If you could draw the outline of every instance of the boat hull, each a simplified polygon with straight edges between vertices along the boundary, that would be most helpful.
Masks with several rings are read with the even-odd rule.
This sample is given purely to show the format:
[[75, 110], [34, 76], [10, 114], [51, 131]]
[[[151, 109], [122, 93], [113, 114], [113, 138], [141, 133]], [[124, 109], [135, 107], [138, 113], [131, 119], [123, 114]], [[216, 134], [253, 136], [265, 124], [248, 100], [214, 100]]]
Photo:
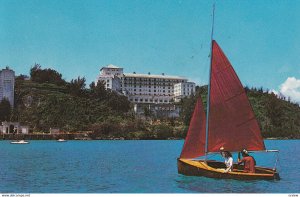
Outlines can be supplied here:
[[25, 142], [27, 141], [23, 142], [10, 142], [10, 144], [29, 144], [29, 142]]
[[202, 176], [212, 178], [227, 179], [250, 180], [279, 180], [280, 178], [278, 173], [270, 168], [256, 167], [256, 173], [246, 173], [242, 171], [242, 166], [240, 166], [236, 164], [234, 164], [234, 168], [232, 172], [224, 173], [225, 164], [221, 162], [214, 161], [194, 160], [180, 159], [180, 157], [177, 161], [178, 169], [178, 173], [181, 174], [188, 176]]
[[60, 140], [57, 140], [57, 142], [67, 142], [67, 140], [62, 139], [58, 139]]

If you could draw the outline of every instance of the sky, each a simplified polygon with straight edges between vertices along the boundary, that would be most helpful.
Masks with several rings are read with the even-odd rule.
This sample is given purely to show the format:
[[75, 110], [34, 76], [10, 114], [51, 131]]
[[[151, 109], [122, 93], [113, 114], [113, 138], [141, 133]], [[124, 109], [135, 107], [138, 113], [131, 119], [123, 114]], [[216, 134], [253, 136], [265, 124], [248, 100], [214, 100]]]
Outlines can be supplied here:
[[215, 12], [214, 37], [232, 64], [244, 86], [259, 87], [281, 93], [295, 101], [300, 103], [300, 0], [294, 0], [213, 0], [86, 0], [0, 0], [0, 69], [8, 66], [15, 71], [16, 75], [23, 74], [29, 75], [30, 68], [36, 63], [40, 64], [43, 68], [51, 68], [57, 70], [68, 81], [79, 76], [87, 78], [87, 85], [95, 80], [100, 71], [101, 67], [111, 64], [123, 67], [125, 73], [144, 73], [173, 75], [185, 77], [199, 85], [203, 85], [208, 83], [212, 19], [212, 4], [216, 3]]

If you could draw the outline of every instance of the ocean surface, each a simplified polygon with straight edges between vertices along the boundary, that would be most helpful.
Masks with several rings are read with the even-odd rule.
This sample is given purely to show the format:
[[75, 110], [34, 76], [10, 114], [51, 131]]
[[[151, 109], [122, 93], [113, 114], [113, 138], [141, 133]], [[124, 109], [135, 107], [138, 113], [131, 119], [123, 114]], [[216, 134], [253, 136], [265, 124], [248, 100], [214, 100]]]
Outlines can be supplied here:
[[[0, 193], [300, 193], [300, 173], [299, 169], [300, 157], [300, 140], [266, 140], [265, 143], [268, 149], [280, 149], [279, 160], [277, 166], [282, 180], [277, 181], [245, 181], [216, 179], [201, 177], [190, 177], [178, 174], [176, 160], [180, 153], [184, 140], [154, 141], [70, 141], [66, 142], [46, 141], [33, 141], [29, 144], [25, 145], [10, 144], [10, 141], [0, 141]], [[276, 158], [275, 153], [260, 153], [254, 154], [258, 165], [274, 166]], [[211, 159], [221, 159], [218, 155]], [[238, 157], [234, 155], [234, 161]]]

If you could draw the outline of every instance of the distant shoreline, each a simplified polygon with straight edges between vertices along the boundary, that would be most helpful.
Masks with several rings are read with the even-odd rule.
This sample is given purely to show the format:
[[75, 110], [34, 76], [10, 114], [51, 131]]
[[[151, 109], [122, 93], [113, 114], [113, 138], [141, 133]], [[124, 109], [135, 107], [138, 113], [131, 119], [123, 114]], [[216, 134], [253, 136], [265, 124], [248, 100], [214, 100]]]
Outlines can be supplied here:
[[[56, 140], [60, 139], [71, 140], [184, 140], [184, 138], [166, 137], [168, 138], [154, 138], [152, 137], [148, 138], [144, 137], [140, 138], [118, 137], [110, 136], [96, 137], [94, 138], [90, 136], [85, 133], [67, 133], [69, 134], [62, 133], [56, 134], [52, 134], [46, 133], [48, 134], [4, 134], [0, 135], [0, 140], [22, 140], [20, 139], [27, 140]], [[264, 138], [264, 140], [298, 140], [298, 138], [278, 137], [267, 137], [269, 138]]]

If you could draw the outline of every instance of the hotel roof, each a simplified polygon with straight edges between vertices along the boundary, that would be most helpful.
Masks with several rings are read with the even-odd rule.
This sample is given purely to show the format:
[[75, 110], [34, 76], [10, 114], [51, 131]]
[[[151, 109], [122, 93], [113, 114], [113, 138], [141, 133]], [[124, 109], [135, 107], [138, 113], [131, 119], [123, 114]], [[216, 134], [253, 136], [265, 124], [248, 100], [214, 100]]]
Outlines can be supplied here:
[[177, 76], [163, 75], [165, 74], [160, 75], [144, 74], [127, 73], [124, 73], [124, 76], [128, 77], [132, 77], [139, 78], [137, 77], [144, 78], [154, 78], [169, 79], [173, 79], [186, 80], [188, 79], [183, 77]]
[[110, 65], [105, 66], [100, 69], [101, 70], [104, 68], [113, 68], [117, 69], [118, 68], [122, 68], [117, 66], [116, 66], [112, 64], [108, 64]]

